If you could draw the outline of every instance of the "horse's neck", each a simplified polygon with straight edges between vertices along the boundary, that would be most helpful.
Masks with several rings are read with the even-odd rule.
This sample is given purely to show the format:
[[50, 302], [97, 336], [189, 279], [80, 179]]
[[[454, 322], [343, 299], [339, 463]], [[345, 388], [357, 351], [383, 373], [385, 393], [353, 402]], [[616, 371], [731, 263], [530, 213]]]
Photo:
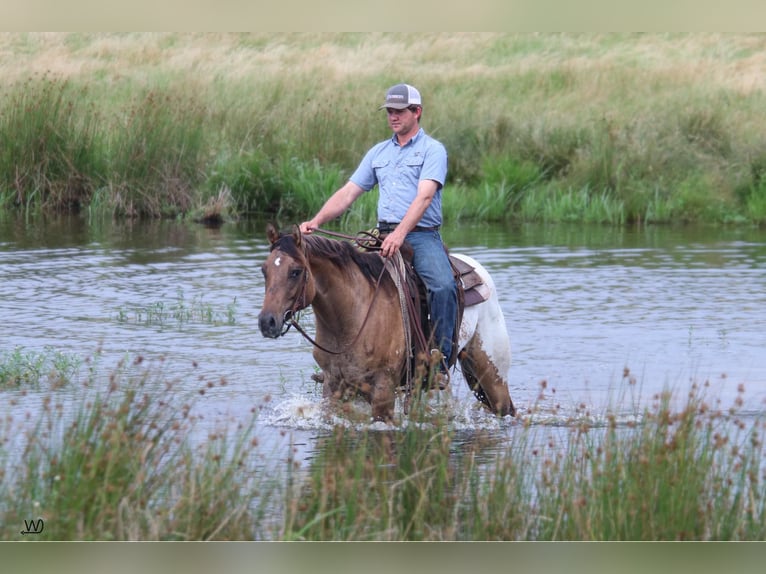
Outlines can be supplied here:
[[351, 279], [347, 272], [341, 272], [332, 264], [324, 260], [312, 261], [310, 265], [316, 288], [314, 299], [312, 304], [317, 325], [317, 329], [326, 329], [340, 336], [351, 331], [358, 330], [371, 301], [372, 290], [367, 279], [363, 275], [361, 271], [353, 270]]

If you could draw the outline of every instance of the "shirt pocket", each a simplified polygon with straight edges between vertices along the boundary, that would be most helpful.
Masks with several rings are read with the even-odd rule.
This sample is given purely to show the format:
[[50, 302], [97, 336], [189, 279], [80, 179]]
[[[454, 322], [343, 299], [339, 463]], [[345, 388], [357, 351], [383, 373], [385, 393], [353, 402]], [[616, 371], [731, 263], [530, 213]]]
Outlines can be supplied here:
[[409, 167], [422, 167], [425, 158], [421, 155], [417, 155], [419, 156], [410, 157], [405, 160], [405, 165]]
[[380, 184], [384, 182], [388, 179], [390, 169], [389, 167], [390, 161], [386, 159], [376, 159], [371, 162], [371, 167], [375, 175], [376, 180]]
[[412, 157], [406, 158], [403, 163], [403, 167], [407, 174], [408, 178], [415, 181], [419, 179], [424, 163], [424, 156], [420, 155]]

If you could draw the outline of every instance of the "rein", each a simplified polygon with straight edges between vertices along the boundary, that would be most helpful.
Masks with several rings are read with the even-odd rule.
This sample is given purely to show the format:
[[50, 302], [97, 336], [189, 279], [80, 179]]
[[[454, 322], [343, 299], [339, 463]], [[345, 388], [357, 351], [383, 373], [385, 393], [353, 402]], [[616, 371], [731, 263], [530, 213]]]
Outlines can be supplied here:
[[[295, 317], [301, 304], [305, 308], [305, 295], [308, 282], [308, 269], [304, 273], [304, 283], [300, 294], [296, 299], [292, 309], [287, 312], [289, 324], [282, 335], [286, 333], [290, 326], [294, 326], [299, 333], [314, 346], [327, 353], [337, 355], [341, 354], [345, 351], [353, 346], [358, 340], [371, 314], [371, 311], [378, 294], [381, 281], [386, 269], [384, 265], [375, 283], [374, 293], [363, 322], [359, 330], [353, 340], [338, 351], [328, 349], [321, 345], [306, 332], [298, 323]], [[355, 241], [361, 235], [367, 235], [379, 244], [379, 239], [371, 233], [367, 232], [360, 232], [355, 236], [334, 232], [330, 232], [319, 228], [315, 229], [325, 234]], [[380, 250], [379, 245], [375, 245], [368, 248]], [[301, 301], [300, 305], [297, 301]]]
[[313, 228], [313, 231], [321, 233], [328, 236], [349, 240], [369, 251], [379, 251], [381, 242], [379, 236], [367, 231], [360, 231], [355, 235], [346, 234], [327, 230], [322, 228]]
[[[371, 314], [372, 308], [377, 297], [381, 281], [384, 274], [389, 266], [384, 265], [376, 282], [373, 297], [364, 320], [357, 334], [351, 342], [338, 351], [332, 351], [322, 346], [315, 340], [300, 326], [295, 318], [299, 299], [305, 306], [305, 293], [308, 280], [308, 270], [305, 274], [305, 279], [302, 291], [295, 304], [293, 310], [288, 311], [290, 325], [294, 326], [299, 333], [314, 346], [327, 353], [337, 355], [352, 347], [358, 340]], [[417, 326], [414, 330], [421, 349], [427, 349], [427, 344], [418, 317], [418, 313], [410, 296], [404, 269], [399, 265], [392, 265], [397, 276], [393, 278], [393, 272], [389, 271], [406, 303], [407, 310], [401, 309], [405, 318], [407, 315], [417, 322]], [[326, 235], [351, 241], [369, 251], [380, 251], [381, 238], [371, 232], [361, 231], [355, 235], [351, 235], [318, 228], [314, 228], [314, 232], [320, 232]], [[407, 361], [405, 388], [405, 394], [404, 413], [409, 412], [409, 399], [411, 395], [413, 386], [413, 367], [410, 361]], [[405, 325], [405, 331], [409, 328]]]

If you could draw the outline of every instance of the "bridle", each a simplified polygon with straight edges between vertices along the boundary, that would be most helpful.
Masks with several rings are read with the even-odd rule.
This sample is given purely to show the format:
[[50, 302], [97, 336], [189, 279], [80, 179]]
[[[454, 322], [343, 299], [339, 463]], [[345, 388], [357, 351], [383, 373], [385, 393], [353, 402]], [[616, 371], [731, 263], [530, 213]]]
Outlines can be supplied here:
[[[364, 320], [354, 339], [339, 350], [333, 351], [321, 345], [306, 332], [299, 324], [296, 318], [298, 312], [307, 306], [305, 302], [308, 279], [308, 268], [304, 268], [304, 281], [300, 292], [291, 309], [284, 312], [283, 323], [287, 324], [280, 336], [286, 334], [291, 325], [308, 341], [314, 346], [327, 353], [335, 355], [341, 354], [356, 344], [370, 317], [372, 308], [379, 292], [379, 286], [389, 265], [384, 265], [376, 281], [373, 295]], [[313, 230], [327, 235], [349, 240], [355, 243], [361, 248], [371, 251], [379, 251], [382, 242], [379, 236], [371, 232], [361, 231], [354, 236], [317, 228]], [[413, 377], [412, 366], [408, 363], [406, 377], [405, 394], [406, 398], [404, 406], [405, 414], [409, 409], [409, 400], [412, 390], [412, 381]], [[410, 317], [417, 317], [416, 311], [410, 296], [405, 296]], [[426, 343], [422, 330], [419, 326], [414, 330], [420, 342], [421, 348], [426, 349]], [[399, 280], [406, 286], [400, 267], [395, 265], [393, 270], [400, 275]]]
[[303, 268], [303, 280], [300, 292], [296, 297], [291, 308], [285, 310], [283, 317], [283, 325], [286, 325], [280, 334], [280, 337], [285, 335], [289, 330], [291, 326], [295, 326], [297, 330], [302, 331], [294, 317], [301, 311], [307, 307], [305, 300], [308, 283], [308, 268]]
[[[308, 341], [314, 346], [327, 353], [337, 355], [341, 354], [356, 344], [370, 317], [372, 308], [377, 297], [381, 281], [387, 266], [383, 266], [375, 284], [374, 293], [363, 322], [354, 339], [339, 350], [335, 351], [328, 349], [320, 344], [305, 331], [299, 324], [296, 318], [299, 312], [307, 307], [305, 300], [308, 283], [308, 268], [304, 268], [303, 272], [304, 278], [300, 292], [296, 297], [291, 308], [285, 311], [282, 323], [287, 325], [279, 336], [284, 336], [292, 326]], [[358, 242], [358, 238], [364, 234], [373, 240], [365, 239], [373, 245], [365, 245], [365, 249], [380, 250], [380, 239], [370, 232], [361, 232], [354, 236], [319, 229], [315, 229], [327, 235], [353, 240]]]

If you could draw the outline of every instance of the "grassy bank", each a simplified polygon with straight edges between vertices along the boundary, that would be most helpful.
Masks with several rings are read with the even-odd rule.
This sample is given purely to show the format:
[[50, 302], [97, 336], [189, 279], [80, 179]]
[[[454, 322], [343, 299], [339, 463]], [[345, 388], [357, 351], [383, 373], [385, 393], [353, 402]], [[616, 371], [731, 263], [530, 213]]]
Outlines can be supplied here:
[[[356, 430], [340, 426], [317, 441], [310, 461], [305, 469], [288, 454], [265, 459], [260, 451], [257, 409], [251, 421], [228, 431], [201, 430], [197, 407], [202, 393], [181, 391], [157, 363], [128, 358], [102, 379], [97, 361], [83, 360], [82, 376], [52, 365], [49, 378], [66, 384], [24, 387], [37, 371], [1, 391], [14, 411], [4, 417], [0, 437], [0, 517], [3, 539], [22, 539], [25, 524], [43, 520], [44, 530], [34, 537], [47, 540], [557, 540], [762, 540], [766, 534], [766, 466], [764, 458], [764, 419], [747, 408], [744, 388], [731, 406], [707, 396], [707, 387], [693, 387], [686, 398], [662, 392], [645, 406], [618, 404], [613, 412], [635, 412], [628, 424], [609, 412], [598, 425], [585, 413], [557, 426], [533, 425], [535, 406], [521, 416], [510, 436], [475, 431], [467, 441], [456, 434], [442, 409], [415, 401], [409, 418], [394, 430]], [[37, 404], [34, 416], [18, 414], [22, 399], [25, 410]]]
[[[5, 80], [0, 96], [0, 209], [73, 210], [133, 217], [182, 216], [203, 219], [255, 212], [291, 221], [307, 217], [348, 176], [371, 143], [388, 136], [384, 117], [375, 109], [387, 86], [399, 81], [415, 83], [425, 95], [424, 128], [444, 142], [450, 154], [450, 175], [444, 205], [446, 219], [607, 222], [611, 223], [688, 221], [754, 223], [766, 222], [766, 120], [763, 69], [766, 39], [763, 35], [689, 34], [668, 35], [446, 34], [80, 34], [7, 33], [0, 35], [0, 68]], [[349, 216], [355, 225], [374, 220], [374, 197], [369, 197]]]

